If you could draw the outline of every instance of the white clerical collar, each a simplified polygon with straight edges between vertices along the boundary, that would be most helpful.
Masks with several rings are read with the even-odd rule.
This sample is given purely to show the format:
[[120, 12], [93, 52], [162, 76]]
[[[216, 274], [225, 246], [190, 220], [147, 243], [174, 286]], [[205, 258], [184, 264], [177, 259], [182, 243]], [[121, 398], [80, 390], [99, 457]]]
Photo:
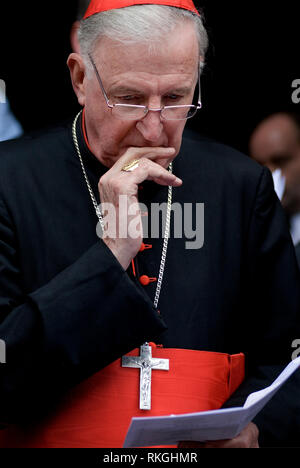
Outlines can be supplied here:
[[297, 245], [300, 241], [300, 213], [297, 213], [290, 218], [290, 231], [294, 245]]
[[274, 188], [277, 195], [280, 201], [281, 201], [284, 194], [285, 188], [285, 178], [282, 173], [281, 170], [282, 169], [278, 169], [273, 172], [272, 173], [274, 184]]
[[[285, 190], [285, 178], [279, 168], [272, 173], [274, 184], [274, 188], [277, 195], [281, 201]], [[300, 213], [297, 213], [290, 218], [290, 231], [291, 235], [294, 245], [297, 245], [300, 241]]]

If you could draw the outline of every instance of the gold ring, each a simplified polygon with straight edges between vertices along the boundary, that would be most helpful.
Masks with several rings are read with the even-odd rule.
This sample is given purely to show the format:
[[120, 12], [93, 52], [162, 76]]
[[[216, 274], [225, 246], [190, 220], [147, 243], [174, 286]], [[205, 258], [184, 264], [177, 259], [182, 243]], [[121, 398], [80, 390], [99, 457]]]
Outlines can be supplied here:
[[139, 165], [139, 159], [136, 159], [127, 164], [122, 168], [122, 171], [129, 172], [130, 172], [136, 169]]

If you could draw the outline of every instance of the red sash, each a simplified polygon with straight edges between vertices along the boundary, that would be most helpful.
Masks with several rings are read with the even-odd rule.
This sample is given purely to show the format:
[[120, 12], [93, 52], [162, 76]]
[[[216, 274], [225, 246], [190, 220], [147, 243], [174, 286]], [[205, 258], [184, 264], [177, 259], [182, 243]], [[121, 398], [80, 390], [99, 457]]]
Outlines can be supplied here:
[[[122, 447], [132, 417], [179, 414], [219, 409], [244, 380], [244, 354], [233, 355], [189, 350], [154, 348], [152, 352], [153, 358], [170, 359], [170, 371], [152, 370], [152, 409], [148, 411], [139, 410], [139, 369], [123, 368], [119, 359], [69, 391], [53, 414], [41, 423], [33, 427], [20, 427], [12, 426], [0, 432], [0, 447], [81, 448], [111, 448]], [[139, 350], [137, 349], [127, 355], [131, 356], [139, 356]]]

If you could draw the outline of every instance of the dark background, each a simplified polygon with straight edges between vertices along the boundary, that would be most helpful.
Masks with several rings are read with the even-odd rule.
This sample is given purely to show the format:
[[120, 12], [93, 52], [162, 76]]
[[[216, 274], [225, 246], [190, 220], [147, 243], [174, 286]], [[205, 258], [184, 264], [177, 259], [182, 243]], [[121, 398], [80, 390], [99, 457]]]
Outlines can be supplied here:
[[[292, 82], [300, 77], [300, 55], [299, 8], [291, 1], [284, 1], [280, 7], [274, 3], [250, 1], [224, 2], [217, 0], [202, 0], [194, 3], [203, 10], [210, 39], [210, 48], [207, 59], [207, 66], [202, 79], [203, 109], [197, 117], [188, 122], [189, 127], [246, 152], [250, 134], [260, 120], [270, 113], [285, 110], [300, 113], [300, 106], [292, 103]], [[52, 125], [73, 116], [79, 108], [70, 83], [66, 60], [70, 51], [69, 34], [72, 23], [76, 19], [77, 0], [64, 0], [47, 2], [35, 1], [6, 2], [2, 0], [0, 8], [0, 78], [5, 80], [8, 98], [14, 112], [27, 132]]]

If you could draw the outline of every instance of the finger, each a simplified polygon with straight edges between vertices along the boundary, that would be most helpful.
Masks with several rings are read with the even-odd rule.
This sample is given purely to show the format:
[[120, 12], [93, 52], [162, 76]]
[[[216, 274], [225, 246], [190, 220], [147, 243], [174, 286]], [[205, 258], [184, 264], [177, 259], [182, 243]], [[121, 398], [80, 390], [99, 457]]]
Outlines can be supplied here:
[[113, 169], [120, 170], [125, 165], [135, 159], [148, 158], [146, 159], [154, 160], [158, 158], [162, 159], [166, 159], [171, 157], [175, 152], [175, 148], [165, 147], [144, 147], [140, 148], [136, 147], [133, 147], [128, 149], [122, 157], [118, 159], [118, 161], [114, 164]]
[[252, 448], [256, 449], [260, 448], [258, 441], [256, 441], [256, 442], [252, 444], [250, 448]]
[[225, 440], [211, 441], [207, 442], [204, 444], [204, 448], [231, 448], [232, 446], [231, 444], [233, 443], [233, 447], [235, 443], [235, 439], [231, 439], [233, 440]]
[[182, 180], [178, 178], [172, 173], [161, 166], [150, 160], [145, 158], [142, 158], [139, 163], [138, 167], [133, 171], [129, 173], [124, 172], [124, 181], [127, 178], [131, 177], [131, 181], [138, 185], [146, 180], [151, 180], [161, 185], [166, 185], [179, 186], [182, 184]]
[[215, 441], [207, 442], [204, 448], [253, 448], [258, 445], [258, 437], [259, 433], [258, 429], [256, 425], [251, 422], [238, 436], [232, 439]]
[[178, 448], [203, 448], [205, 445], [206, 444], [202, 442], [190, 441], [183, 441], [178, 443]]

